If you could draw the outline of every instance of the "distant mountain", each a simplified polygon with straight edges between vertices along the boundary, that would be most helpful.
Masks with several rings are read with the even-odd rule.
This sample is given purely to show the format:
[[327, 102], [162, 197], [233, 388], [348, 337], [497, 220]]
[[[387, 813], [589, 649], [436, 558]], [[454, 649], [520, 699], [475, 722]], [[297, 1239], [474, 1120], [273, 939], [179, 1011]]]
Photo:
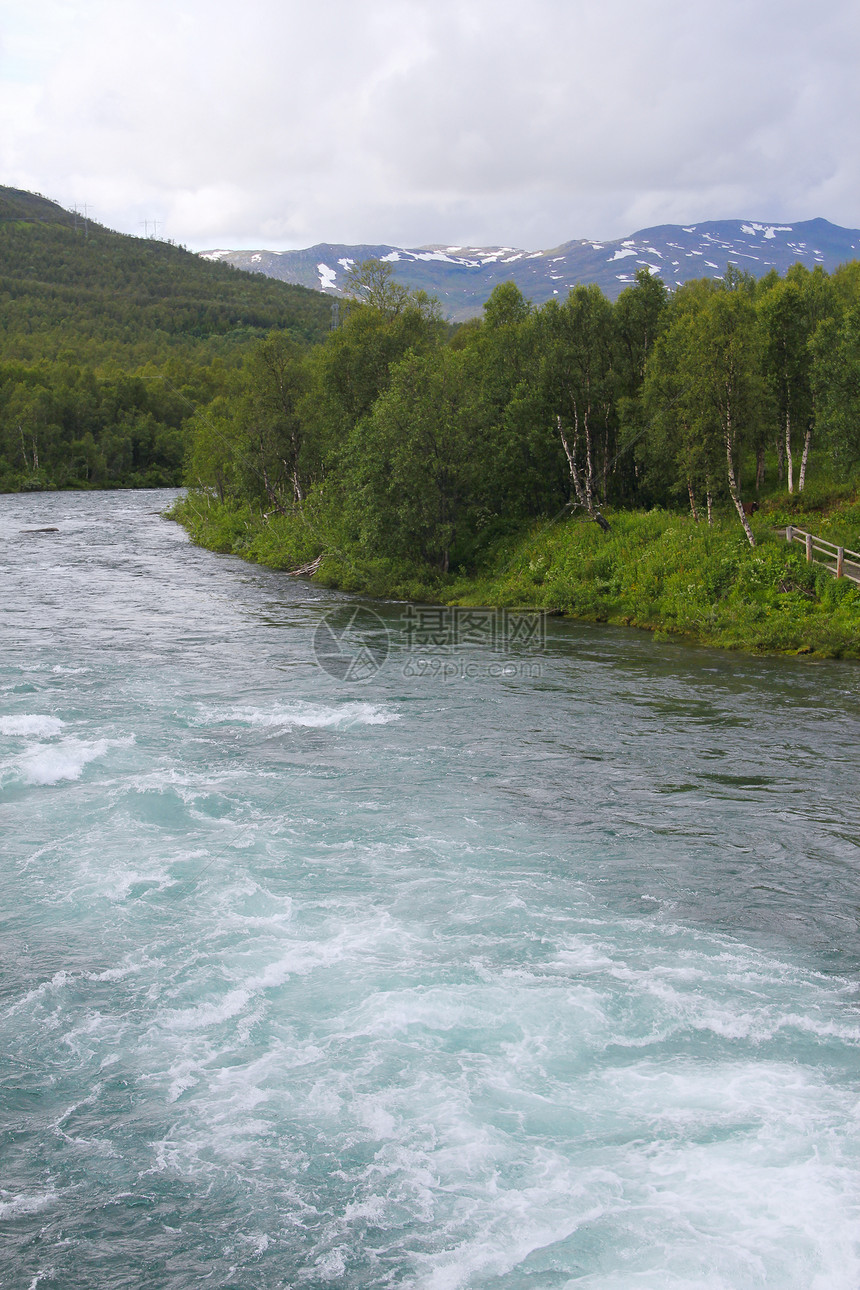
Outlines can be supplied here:
[[637, 269], [645, 265], [672, 288], [692, 278], [722, 276], [729, 261], [759, 278], [775, 267], [781, 274], [794, 263], [822, 264], [828, 271], [860, 254], [860, 230], [844, 229], [820, 218], [791, 225], [746, 221], [715, 221], [686, 226], [664, 225], [639, 231], [624, 239], [604, 241], [575, 240], [548, 251], [529, 252], [509, 247], [476, 248], [459, 246], [407, 248], [384, 245], [342, 245], [320, 244], [307, 249], [278, 252], [219, 250], [201, 252], [202, 257], [339, 296], [347, 268], [354, 262], [374, 257], [394, 264], [397, 278], [410, 288], [422, 288], [439, 297], [448, 316], [458, 321], [476, 315], [498, 282], [514, 281], [532, 303], [541, 304], [557, 295], [563, 299], [574, 285], [596, 283], [611, 300], [633, 281]]

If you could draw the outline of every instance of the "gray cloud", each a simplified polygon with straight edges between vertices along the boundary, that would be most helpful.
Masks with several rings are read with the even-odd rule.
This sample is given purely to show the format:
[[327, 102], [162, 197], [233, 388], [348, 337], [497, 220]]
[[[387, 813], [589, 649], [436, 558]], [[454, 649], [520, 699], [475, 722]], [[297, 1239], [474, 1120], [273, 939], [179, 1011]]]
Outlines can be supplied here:
[[856, 163], [858, 24], [855, 0], [831, 0], [812, 11], [795, 0], [677, 4], [677, 0], [588, 0], [320, 0], [312, 10], [294, 0], [251, 0], [241, 7], [218, 0], [30, 0], [29, 6], [0, 2], [0, 154], [3, 182], [39, 190], [67, 204], [87, 202], [101, 222], [136, 233], [144, 219], [159, 218], [161, 234], [193, 246], [301, 246], [317, 241], [488, 244], [546, 247], [577, 236], [615, 237], [648, 224], [738, 216], [783, 220], [823, 216], [854, 227], [859, 223]]

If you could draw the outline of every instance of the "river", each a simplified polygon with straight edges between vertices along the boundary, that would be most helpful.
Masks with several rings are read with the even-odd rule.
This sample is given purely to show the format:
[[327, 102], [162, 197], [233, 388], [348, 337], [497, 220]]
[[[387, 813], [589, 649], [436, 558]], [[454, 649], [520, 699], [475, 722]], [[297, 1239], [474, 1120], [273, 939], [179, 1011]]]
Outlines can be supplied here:
[[858, 775], [860, 670], [853, 664], [753, 658], [654, 640], [649, 634], [513, 615], [454, 615], [358, 601], [191, 545], [182, 529], [158, 516], [171, 492], [2, 496], [0, 795], [3, 835], [1, 1007], [3, 1284], [20, 1288], [369, 1287], [619, 1290], [856, 1290], [860, 1280]]

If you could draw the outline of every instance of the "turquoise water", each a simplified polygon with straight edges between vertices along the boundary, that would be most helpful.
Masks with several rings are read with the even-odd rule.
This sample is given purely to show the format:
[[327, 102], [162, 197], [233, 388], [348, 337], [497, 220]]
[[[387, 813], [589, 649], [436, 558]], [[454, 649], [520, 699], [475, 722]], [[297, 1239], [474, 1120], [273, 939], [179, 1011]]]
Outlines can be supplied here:
[[3, 632], [0, 781], [2, 828], [2, 1284], [17, 1287], [379, 1287], [630, 1290], [684, 1287], [857, 1290], [860, 1114], [857, 761], [860, 671], [849, 665], [757, 660], [656, 642], [647, 635], [550, 621], [542, 654], [494, 654], [481, 642], [458, 651], [456, 668], [418, 670], [400, 605], [374, 606], [390, 633], [390, 656], [365, 683], [338, 681], [314, 661], [315, 632], [352, 603], [307, 583], [196, 549], [156, 513], [170, 493], [0, 497]]

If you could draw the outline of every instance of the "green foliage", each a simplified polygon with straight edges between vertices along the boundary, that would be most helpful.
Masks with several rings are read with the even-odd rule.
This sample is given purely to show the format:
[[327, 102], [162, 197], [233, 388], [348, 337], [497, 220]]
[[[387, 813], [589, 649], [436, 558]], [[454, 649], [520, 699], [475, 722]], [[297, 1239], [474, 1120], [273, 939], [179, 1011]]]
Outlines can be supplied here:
[[667, 289], [661, 279], [644, 268], [640, 268], [635, 275], [635, 285], [623, 291], [614, 305], [614, 327], [616, 335], [616, 357], [615, 362], [620, 396], [635, 400], [643, 383], [648, 359], [665, 326], [668, 301]]
[[[179, 484], [188, 443], [187, 426], [194, 408], [228, 395], [232, 375], [252, 346], [274, 329], [302, 347], [327, 335], [331, 307], [322, 295], [203, 260], [172, 244], [122, 236], [33, 195], [0, 188], [0, 490], [57, 487], [163, 486]], [[195, 461], [210, 483], [217, 475], [217, 465], [203, 467], [201, 450]], [[283, 417], [272, 433], [284, 434]]]
[[372, 414], [353, 428], [345, 453], [345, 486], [360, 543], [383, 556], [415, 557], [446, 572], [452, 548], [465, 525], [475, 489], [472, 476], [479, 470], [480, 446], [470, 429], [467, 412], [465, 365], [460, 356], [451, 350], [437, 350], [423, 356], [411, 351], [392, 371], [391, 385], [376, 401]]
[[525, 321], [531, 313], [531, 306], [514, 283], [510, 282], [497, 285], [484, 305], [484, 321], [487, 328], [504, 328], [515, 327]]
[[[565, 301], [534, 310], [512, 284], [495, 289], [482, 320], [446, 339], [434, 311], [393, 285], [386, 266], [362, 265], [356, 273], [356, 294], [343, 326], [307, 356], [271, 339], [257, 349], [229, 390], [196, 416], [188, 480], [202, 489], [213, 543], [277, 567], [296, 567], [317, 554], [324, 557], [317, 577], [328, 585], [378, 594], [539, 606], [581, 617], [646, 626], [733, 646], [854, 653], [858, 596], [773, 536], [773, 524], [805, 503], [821, 506], [819, 533], [834, 487], [813, 471], [803, 493], [787, 497], [774, 481], [753, 522], [743, 512], [741, 487], [755, 465], [760, 486], [771, 432], [790, 397], [802, 418], [829, 404], [815, 383], [829, 362], [842, 362], [850, 378], [852, 321], [822, 275], [794, 273], [759, 284], [734, 271], [723, 282], [690, 283], [668, 301], [662, 286], [643, 273], [613, 308], [595, 288], [576, 288]], [[614, 509], [609, 534], [586, 518], [546, 524], [570, 508], [585, 518], [614, 500], [659, 502], [648, 512]], [[681, 499], [694, 513], [688, 519], [668, 509]], [[854, 523], [853, 512], [842, 507], [842, 528]], [[295, 461], [300, 488], [288, 488]]]
[[195, 493], [191, 492], [180, 498], [169, 512], [169, 518], [174, 519], [185, 527], [193, 541], [206, 548], [221, 553], [236, 553], [247, 550], [251, 536], [257, 527], [257, 518], [247, 504], [238, 503], [232, 499], [216, 502], [206, 493]]
[[371, 412], [377, 399], [388, 389], [392, 369], [410, 350], [425, 353], [441, 344], [444, 328], [433, 309], [427, 309], [422, 299], [411, 296], [402, 306], [388, 311], [369, 304], [354, 304], [343, 323], [309, 359], [308, 394], [303, 410], [309, 435], [315, 442], [320, 471], [336, 460], [353, 428]]
[[396, 280], [392, 265], [388, 262], [373, 259], [369, 259], [357, 264], [352, 265], [345, 276], [344, 288], [348, 296], [358, 303], [367, 305], [390, 322], [407, 311], [418, 313], [426, 322], [440, 323], [441, 311], [437, 300], [422, 290], [411, 290]]
[[245, 272], [200, 257], [169, 243], [122, 235], [44, 202], [41, 215], [20, 220], [21, 198], [33, 196], [0, 187], [0, 357], [31, 363], [44, 359], [98, 366], [111, 361], [130, 371], [152, 361], [162, 364], [177, 355], [205, 362], [219, 355], [229, 361], [251, 341], [276, 328], [287, 329], [305, 343], [323, 339], [329, 328], [330, 302], [320, 293]]
[[586, 520], [571, 520], [533, 533], [499, 551], [492, 567], [476, 578], [456, 580], [447, 590], [447, 600], [461, 604], [494, 604], [547, 609], [585, 619], [651, 628], [721, 646], [764, 652], [797, 652], [839, 657], [860, 657], [860, 589], [845, 579], [839, 582], [819, 566], [807, 564], [802, 550], [775, 536], [763, 523], [756, 523], [758, 545], [751, 549], [737, 525], [722, 519], [712, 527], [672, 513], [659, 511], [614, 513], [608, 535]]
[[[320, 499], [302, 515], [263, 517], [249, 508], [191, 493], [174, 511], [197, 542], [278, 568], [292, 569], [325, 552], [317, 580], [330, 587], [372, 595], [464, 605], [495, 605], [546, 610], [588, 620], [650, 629], [667, 635], [752, 652], [785, 652], [849, 658], [860, 658], [860, 589], [846, 579], [837, 582], [822, 566], [807, 564], [802, 547], [787, 544], [762, 516], [753, 517], [758, 545], [751, 549], [738, 525], [723, 515], [712, 527], [666, 510], [612, 512], [609, 534], [583, 517], [532, 526], [525, 531], [499, 536], [485, 548], [482, 570], [474, 574], [433, 572], [423, 561], [371, 551], [351, 539], [336, 507], [326, 508]], [[860, 502], [832, 515], [832, 528], [857, 525]]]
[[860, 461], [860, 302], [847, 310], [841, 322], [834, 317], [823, 319], [810, 343], [814, 364], [812, 384], [819, 409], [819, 423], [836, 471], [848, 471]]
[[218, 365], [202, 369], [175, 360], [163, 370], [145, 369], [136, 375], [119, 372], [98, 376], [90, 369], [69, 364], [42, 362], [31, 367], [18, 363], [0, 363], [0, 491], [44, 487], [100, 488], [122, 486], [158, 487], [180, 483], [186, 439], [184, 427], [194, 402], [210, 400], [224, 374]]
[[[329, 330], [329, 302], [319, 295], [197, 259], [178, 247], [111, 234], [37, 198], [0, 192], [0, 488], [175, 484], [183, 467], [191, 491], [175, 512], [199, 543], [291, 570], [321, 559], [317, 578], [333, 586], [379, 594], [542, 606], [583, 617], [648, 626], [729, 645], [856, 654], [858, 596], [773, 536], [772, 525], [786, 517], [856, 550], [860, 535], [850, 472], [860, 460], [860, 273], [848, 265], [832, 276], [799, 267], [760, 282], [731, 269], [723, 280], [688, 283], [672, 296], [645, 270], [613, 306], [592, 286], [535, 310], [510, 282], [495, 289], [480, 321], [451, 332], [440, 320], [438, 303], [397, 283], [387, 263], [357, 265], [342, 326]], [[797, 493], [786, 495], [781, 464], [794, 451], [801, 455]], [[600, 506], [613, 516], [608, 534], [590, 520]], [[750, 523], [746, 502], [755, 488], [763, 507]]]

